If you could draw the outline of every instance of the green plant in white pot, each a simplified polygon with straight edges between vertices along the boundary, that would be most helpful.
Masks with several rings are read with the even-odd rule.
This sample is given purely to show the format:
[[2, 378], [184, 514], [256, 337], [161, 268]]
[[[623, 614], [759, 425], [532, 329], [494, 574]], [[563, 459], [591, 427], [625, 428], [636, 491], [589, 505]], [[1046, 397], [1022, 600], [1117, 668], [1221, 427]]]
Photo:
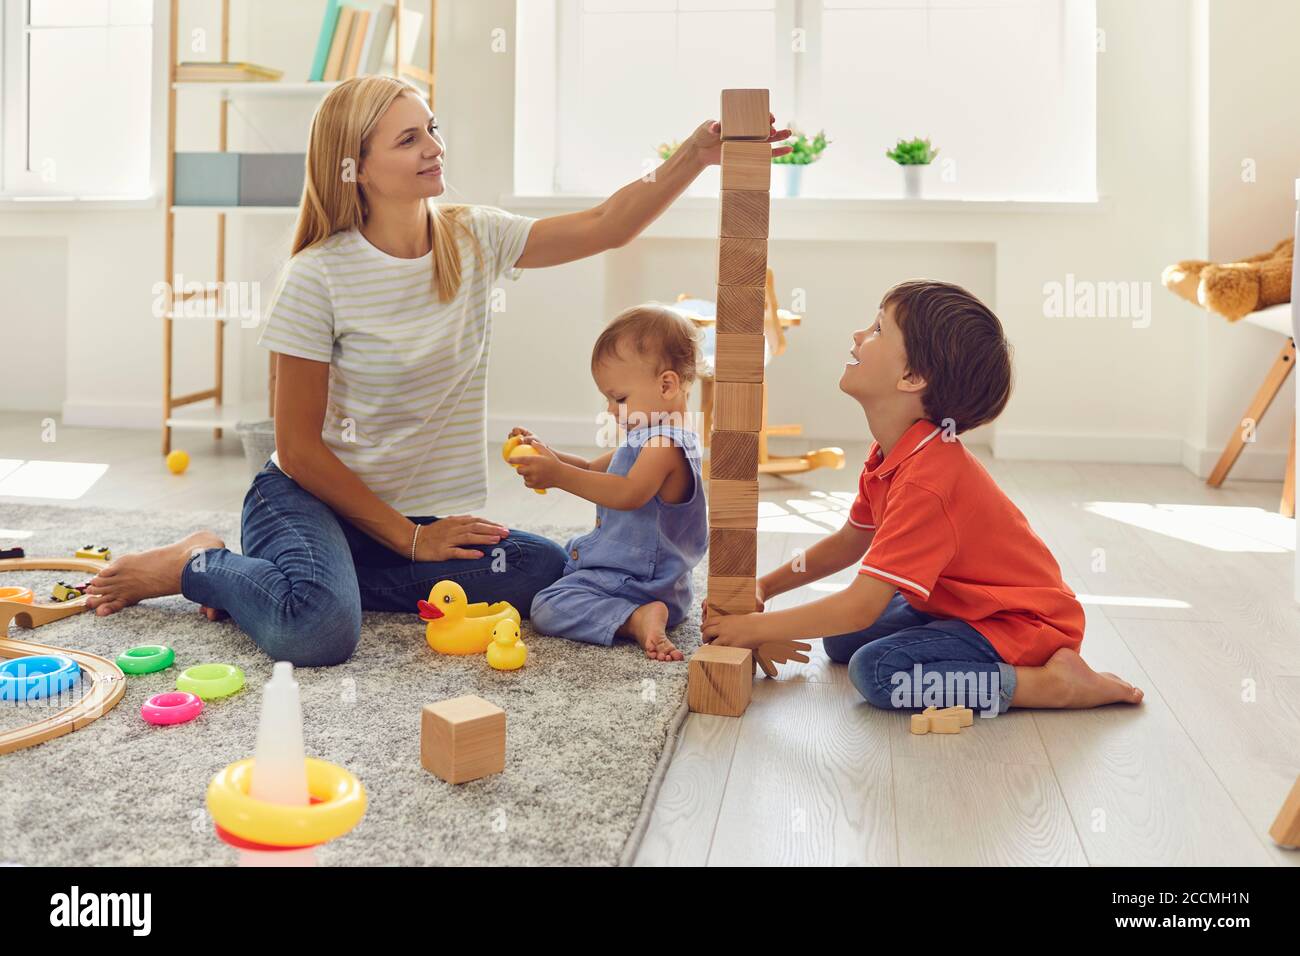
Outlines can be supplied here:
[[892, 149], [885, 151], [886, 157], [894, 161], [902, 168], [904, 176], [904, 193], [906, 198], [920, 198], [921, 192], [922, 172], [938, 154], [938, 148], [932, 147], [929, 139], [914, 138], [910, 140], [899, 139], [897, 145]]
[[801, 132], [791, 123], [792, 136], [781, 144], [791, 148], [790, 152], [772, 159], [775, 174], [772, 192], [792, 198], [801, 194], [804, 167], [819, 161], [830, 141], [826, 137], [824, 131], [820, 131], [810, 138]]

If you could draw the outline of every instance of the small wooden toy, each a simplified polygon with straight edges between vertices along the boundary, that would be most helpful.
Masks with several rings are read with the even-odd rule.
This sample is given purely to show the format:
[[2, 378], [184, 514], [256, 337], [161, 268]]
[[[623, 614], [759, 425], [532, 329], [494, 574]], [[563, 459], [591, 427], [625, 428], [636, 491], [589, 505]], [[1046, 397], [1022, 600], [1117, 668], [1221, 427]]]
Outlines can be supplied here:
[[737, 717], [742, 715], [750, 702], [754, 669], [753, 655], [749, 649], [720, 646], [709, 644], [699, 648], [691, 658], [688, 667], [688, 705], [691, 712], [714, 715]]
[[166, 466], [171, 473], [179, 475], [185, 472], [190, 461], [188, 454], [184, 450], [176, 449], [167, 454], [165, 461]]
[[[89, 684], [88, 690], [72, 705], [31, 724], [0, 732], [0, 755], [35, 745], [86, 726], [113, 708], [124, 696], [126, 680], [121, 670], [109, 660], [94, 654], [29, 642], [9, 640], [7, 636], [10, 624], [17, 623], [20, 627], [33, 628], [86, 611], [84, 596], [59, 605], [26, 603], [0, 599], [0, 659], [29, 656], [60, 655], [70, 658], [78, 664], [83, 685]], [[22, 558], [0, 559], [0, 571], [23, 570], [75, 570], [99, 572], [103, 563], [86, 559], [64, 558]]]
[[486, 655], [488, 665], [498, 670], [517, 670], [525, 664], [528, 653], [527, 648], [520, 638], [520, 626], [512, 619], [506, 619], [496, 624], [492, 631], [492, 642], [487, 646]]
[[[512, 456], [523, 457], [535, 456], [539, 454], [533, 446], [523, 442], [523, 436], [516, 435], [507, 439], [502, 448], [502, 458], [509, 463]], [[547, 489], [532, 489], [538, 494], [545, 494]], [[511, 465], [517, 470], [517, 465]]]
[[51, 596], [53, 600], [61, 602], [66, 602], [74, 600], [84, 596], [83, 591], [78, 587], [59, 581], [53, 586]]
[[1298, 778], [1285, 801], [1269, 831], [1270, 837], [1280, 846], [1287, 848], [1300, 847], [1300, 778]]
[[474, 695], [460, 697], [427, 705], [422, 709], [421, 726], [421, 762], [424, 768], [449, 783], [458, 784], [504, 771], [506, 738], [506, 712], [499, 707]]
[[721, 135], [724, 140], [767, 140], [771, 129], [771, 121], [769, 117], [769, 90], [761, 89], [731, 89], [723, 91], [721, 103]]
[[973, 722], [973, 712], [970, 708], [958, 707], [951, 707], [940, 710], [932, 706], [919, 713], [911, 716], [910, 729], [912, 734], [921, 735], [929, 733], [944, 734], [958, 734], [961, 728], [971, 726]]
[[441, 653], [459, 655], [484, 653], [493, 639], [493, 629], [503, 620], [512, 620], [517, 627], [522, 623], [518, 611], [507, 602], [497, 602], [490, 605], [484, 602], [469, 603], [463, 588], [456, 581], [444, 580], [436, 583], [430, 592], [428, 601], [418, 601], [419, 617], [426, 622], [426, 640], [431, 648]]
[[74, 553], [76, 558], [98, 559], [106, 562], [111, 560], [111, 553], [109, 548], [103, 546], [93, 545], [85, 545]]

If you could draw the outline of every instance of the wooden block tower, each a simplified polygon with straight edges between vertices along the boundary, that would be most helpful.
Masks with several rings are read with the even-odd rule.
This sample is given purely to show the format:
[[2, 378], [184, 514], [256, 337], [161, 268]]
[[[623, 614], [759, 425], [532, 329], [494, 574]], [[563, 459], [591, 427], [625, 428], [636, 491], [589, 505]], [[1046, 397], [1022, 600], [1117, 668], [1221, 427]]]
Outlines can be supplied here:
[[764, 322], [771, 157], [768, 91], [764, 89], [734, 89], [721, 92], [722, 151], [713, 429], [710, 443], [708, 604], [710, 613], [746, 613], [754, 610], [758, 489], [758, 441], [764, 413]]

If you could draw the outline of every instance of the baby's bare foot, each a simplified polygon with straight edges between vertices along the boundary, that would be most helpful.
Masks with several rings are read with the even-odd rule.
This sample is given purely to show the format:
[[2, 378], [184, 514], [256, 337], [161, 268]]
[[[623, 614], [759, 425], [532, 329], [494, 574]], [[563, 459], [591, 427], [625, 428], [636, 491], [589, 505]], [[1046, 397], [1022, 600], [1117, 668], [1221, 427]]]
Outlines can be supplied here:
[[224, 542], [210, 531], [199, 531], [169, 545], [143, 552], [125, 555], [112, 562], [91, 580], [87, 592], [87, 605], [98, 615], [107, 615], [145, 599], [180, 593], [181, 572], [195, 549], [224, 548]]
[[632, 637], [644, 650], [649, 659], [661, 661], [680, 661], [684, 659], [683, 654], [666, 635], [666, 626], [668, 618], [668, 609], [664, 603], [656, 601], [643, 605], [633, 612], [617, 633], [622, 636]]
[[1094, 672], [1073, 650], [1061, 648], [1040, 668], [1017, 668], [1017, 683], [1012, 702], [1017, 707], [1061, 708], [1082, 709], [1117, 703], [1139, 704], [1143, 698], [1143, 691], [1114, 674]]

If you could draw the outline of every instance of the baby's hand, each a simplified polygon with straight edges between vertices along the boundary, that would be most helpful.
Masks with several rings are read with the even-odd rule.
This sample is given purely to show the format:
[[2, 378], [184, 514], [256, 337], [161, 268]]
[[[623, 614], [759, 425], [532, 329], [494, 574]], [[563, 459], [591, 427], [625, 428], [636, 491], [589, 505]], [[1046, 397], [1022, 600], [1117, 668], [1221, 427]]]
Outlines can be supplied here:
[[527, 439], [536, 437], [529, 429], [517, 426], [511, 430], [507, 437], [510, 438], [517, 436]]
[[528, 446], [536, 450], [536, 455], [519, 455], [517, 448], [508, 461], [524, 479], [526, 487], [536, 489], [544, 489], [556, 486], [559, 474], [564, 465], [556, 456], [554, 452], [539, 440], [531, 436], [524, 440]]

